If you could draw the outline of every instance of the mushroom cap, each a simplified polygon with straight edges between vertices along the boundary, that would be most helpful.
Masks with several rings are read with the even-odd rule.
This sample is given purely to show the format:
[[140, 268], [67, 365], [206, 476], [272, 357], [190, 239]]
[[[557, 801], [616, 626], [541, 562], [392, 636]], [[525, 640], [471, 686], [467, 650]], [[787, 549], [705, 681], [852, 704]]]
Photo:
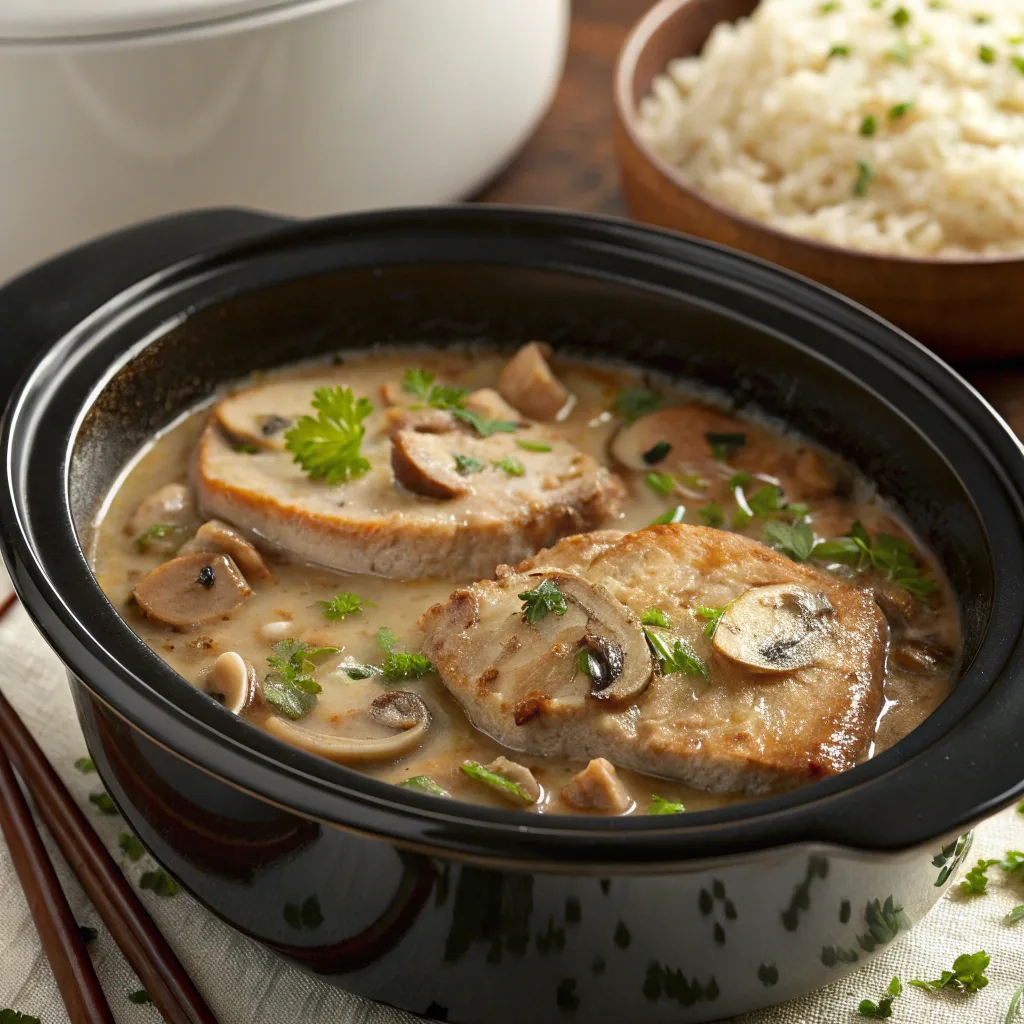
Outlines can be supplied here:
[[575, 405], [575, 398], [554, 374], [546, 360], [552, 352], [549, 345], [532, 341], [522, 347], [502, 370], [497, 381], [497, 389], [501, 396], [527, 417], [535, 420], [548, 422], [565, 418]]
[[279, 738], [307, 751], [344, 764], [353, 764], [397, 759], [409, 753], [421, 744], [429, 727], [431, 718], [429, 710], [421, 697], [409, 691], [393, 690], [380, 695], [371, 702], [368, 712], [373, 722], [400, 730], [391, 736], [375, 738], [357, 738], [322, 732], [294, 724], [278, 716], [270, 716], [265, 723], [265, 729]]
[[132, 536], [139, 536], [152, 527], [160, 524], [180, 527], [185, 527], [195, 514], [195, 504], [192, 492], [184, 483], [169, 483], [159, 488], [142, 501], [125, 525], [125, 532]]
[[751, 588], [734, 600], [723, 613], [716, 628], [712, 641], [716, 651], [733, 661], [756, 672], [785, 673], [812, 665], [828, 649], [834, 609], [826, 596], [799, 585], [786, 583]]
[[222, 654], [217, 658], [206, 678], [207, 692], [223, 694], [225, 708], [235, 714], [240, 714], [250, 703], [255, 692], [257, 679], [254, 667], [237, 652], [230, 651]]
[[[147, 617], [175, 628], [189, 629], [228, 615], [254, 593], [229, 555], [197, 552], [174, 558], [158, 566], [140, 580], [134, 589], [133, 595], [139, 607]], [[205, 582], [199, 581], [202, 574]]]
[[396, 481], [414, 493], [433, 498], [444, 500], [460, 496], [468, 492], [470, 488], [465, 478], [457, 472], [451, 450], [453, 441], [442, 434], [423, 433], [413, 430], [399, 430], [392, 436], [391, 453], [391, 465]]
[[261, 582], [273, 579], [272, 574], [255, 546], [240, 533], [222, 520], [211, 519], [201, 525], [194, 536], [177, 551], [180, 556], [197, 552], [219, 552], [229, 555], [248, 581]]

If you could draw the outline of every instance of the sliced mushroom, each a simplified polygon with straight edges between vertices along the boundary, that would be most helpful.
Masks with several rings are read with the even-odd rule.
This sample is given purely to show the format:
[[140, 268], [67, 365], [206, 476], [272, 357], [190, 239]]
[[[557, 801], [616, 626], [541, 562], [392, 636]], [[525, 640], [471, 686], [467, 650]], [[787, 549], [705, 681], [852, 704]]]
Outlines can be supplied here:
[[422, 408], [416, 409], [396, 407], [387, 410], [384, 415], [384, 433], [390, 436], [401, 430], [408, 430], [430, 434], [442, 434], [456, 430], [458, 426], [456, 419], [449, 411], [431, 408]]
[[147, 617], [175, 628], [188, 629], [228, 615], [254, 593], [232, 559], [228, 555], [198, 552], [173, 558], [157, 567], [140, 580], [133, 592], [137, 604]]
[[440, 435], [425, 434], [410, 430], [400, 430], [392, 437], [391, 464], [395, 480], [414, 493], [442, 500], [454, 498], [467, 493], [470, 488], [465, 478], [457, 472], [451, 448], [451, 441]]
[[265, 723], [265, 728], [279, 738], [309, 752], [346, 764], [391, 760], [406, 755], [420, 745], [429, 727], [430, 713], [424, 701], [411, 691], [398, 691], [383, 693], [369, 705], [369, 715], [377, 724], [400, 730], [392, 736], [370, 739], [347, 737], [321, 732], [298, 726], [278, 716], [270, 716]]
[[573, 807], [583, 810], [594, 810], [607, 813], [624, 814], [632, 807], [633, 801], [622, 782], [618, 779], [615, 767], [603, 757], [591, 760], [585, 769], [577, 773], [566, 787], [561, 792], [562, 798]]
[[259, 552], [244, 536], [222, 521], [214, 519], [203, 524], [196, 533], [178, 552], [181, 556], [198, 552], [220, 552], [231, 556], [248, 581], [261, 582], [271, 579], [272, 575]]
[[465, 408], [485, 418], [518, 423], [522, 418], [520, 411], [508, 404], [498, 392], [491, 388], [483, 388], [472, 392], [466, 397]]
[[238, 653], [231, 651], [222, 654], [217, 658], [206, 678], [206, 692], [213, 696], [221, 696], [225, 708], [235, 714], [241, 713], [249, 704], [254, 694], [257, 680], [254, 667]]
[[891, 646], [889, 654], [889, 662], [912, 672], [933, 672], [939, 667], [952, 665], [955, 651], [943, 643], [916, 639], [909, 639]]
[[161, 487], [142, 502], [127, 522], [125, 528], [127, 534], [134, 537], [139, 537], [152, 527], [164, 525], [178, 527], [185, 527], [195, 516], [195, 505], [192, 491], [186, 485], [179, 483], [171, 483]]
[[[650, 470], [653, 464], [648, 453], [663, 453], [656, 463], [661, 465], [671, 453], [673, 457], [670, 461], [674, 464], [681, 454], [684, 459], [694, 455], [702, 457], [707, 455], [707, 445], [703, 435], [698, 433], [694, 439], [693, 420], [689, 405], [656, 411], [622, 427], [613, 439], [610, 449], [612, 455], [622, 465], [635, 470]], [[698, 445], [701, 451], [683, 452], [680, 443], [681, 438], [692, 439], [684, 446], [691, 449]]]
[[796, 584], [778, 584], [751, 588], [730, 604], [720, 618], [712, 640], [714, 648], [727, 658], [756, 672], [789, 672], [814, 664], [829, 642], [829, 627], [834, 615], [834, 609], [827, 597]]
[[[532, 772], [526, 767], [503, 756], [499, 756], [496, 760], [485, 766], [488, 770], [517, 785], [526, 793], [531, 804], [537, 803], [542, 795], [542, 789]], [[501, 790], [495, 790], [504, 795], [518, 806], [522, 806], [522, 802], [519, 798], [512, 794], [505, 793]]]
[[570, 413], [575, 403], [575, 398], [553, 373], [547, 361], [551, 354], [550, 346], [536, 342], [530, 342], [521, 348], [500, 373], [497, 383], [497, 389], [501, 396], [527, 417], [541, 421], [551, 421], [563, 419]]

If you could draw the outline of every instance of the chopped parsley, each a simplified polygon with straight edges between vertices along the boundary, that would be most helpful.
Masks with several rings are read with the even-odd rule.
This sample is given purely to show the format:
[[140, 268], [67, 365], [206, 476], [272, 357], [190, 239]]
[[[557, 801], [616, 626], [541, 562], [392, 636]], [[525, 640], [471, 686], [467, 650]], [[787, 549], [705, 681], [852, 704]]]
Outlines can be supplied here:
[[182, 527], [170, 524], [157, 523], [149, 527], [135, 538], [134, 545], [139, 552], [145, 552], [157, 541], [176, 536], [182, 532]]
[[698, 514], [709, 527], [719, 528], [723, 526], [725, 521], [724, 511], [718, 503], [710, 503], [697, 510]]
[[472, 779], [487, 785], [494, 789], [510, 794], [525, 804], [533, 803], [532, 799], [523, 786], [508, 779], [492, 771], [476, 762], [467, 760], [460, 766], [462, 771]]
[[769, 520], [765, 525], [763, 539], [765, 543], [794, 560], [800, 562], [805, 561], [811, 556], [814, 545], [814, 535], [810, 526], [805, 523], [799, 523], [792, 525], [776, 520]]
[[868, 999], [861, 1000], [858, 1007], [858, 1011], [861, 1016], [876, 1020], [889, 1019], [892, 1015], [892, 1001], [901, 994], [903, 989], [902, 983], [898, 977], [893, 977], [886, 990], [886, 995], [881, 998], [877, 1004]]
[[826, 14], [841, 10], [841, 4], [836, 0], [827, 0], [827, 2], [820, 4], [818, 10], [820, 14]]
[[660, 408], [663, 402], [663, 396], [657, 391], [647, 388], [635, 388], [620, 391], [613, 402], [612, 411], [624, 419], [626, 423], [630, 423]]
[[860, 135], [867, 137], [873, 136], [877, 130], [877, 120], [874, 115], [870, 114], [863, 118], [859, 130]]
[[329, 601], [319, 600], [315, 603], [321, 608], [323, 617], [330, 621], [339, 621], [351, 615], [360, 613], [364, 607], [377, 607], [374, 602], [363, 599], [351, 592], [343, 592], [336, 595]]
[[596, 654], [588, 648], [583, 648], [577, 652], [575, 661], [576, 669], [592, 679], [600, 678], [602, 674], [602, 665]]
[[90, 795], [88, 799], [102, 814], [112, 816], [117, 815], [119, 812], [111, 797], [105, 792], [101, 791]]
[[1014, 874], [1020, 877], [1024, 877], [1024, 852], [1015, 850], [1011, 850], [1006, 852], [1004, 859], [999, 862], [1000, 869], [1006, 872]]
[[704, 636], [711, 640], [720, 620], [725, 611], [727, 606], [717, 607], [710, 607], [704, 606], [696, 609], [694, 614], [706, 622], [703, 628]]
[[342, 664], [340, 668], [345, 672], [349, 679], [356, 680], [361, 680], [371, 678], [377, 674], [378, 670], [375, 666], [358, 663], [353, 661]]
[[853, 194], [858, 197], [864, 197], [866, 194], [873, 175], [871, 167], [868, 163], [859, 159], [856, 163], [858, 173], [852, 188]]
[[978, 53], [978, 57], [981, 62], [987, 64], [993, 64], [996, 59], [996, 53], [993, 47], [986, 44], [979, 45]]
[[677, 523], [681, 523], [685, 516], [685, 506], [678, 505], [667, 510], [661, 515], [654, 519], [649, 525], [665, 525]]
[[234, 452], [241, 454], [246, 454], [253, 455], [260, 454], [261, 450], [260, 447], [251, 443], [243, 442], [241, 443], [237, 443], [232, 446]]
[[901, 6], [894, 11], [891, 17], [893, 25], [898, 28], [903, 28], [910, 22], [911, 16], [909, 12], [906, 8]]
[[140, 841], [133, 835], [129, 833], [122, 833], [119, 837], [118, 845], [120, 849], [131, 862], [137, 862], [146, 852], [144, 847]]
[[655, 493], [664, 497], [670, 495], [676, 489], [676, 482], [673, 476], [669, 474], [655, 471], [650, 471], [646, 473], [645, 479], [648, 486]]
[[976, 24], [986, 24], [991, 22], [991, 16], [983, 13], [977, 13], [972, 16], [972, 21]]
[[428, 658], [421, 653], [413, 653], [396, 649], [397, 639], [393, 631], [387, 627], [381, 627], [376, 634], [376, 643], [386, 654], [380, 670], [386, 680], [391, 681], [417, 679], [434, 671], [434, 667]]
[[912, 101], [906, 101], [894, 105], [887, 111], [887, 116], [890, 121], [898, 120], [904, 116], [913, 108], [914, 104]]
[[439, 785], [430, 777], [426, 775], [419, 775], [410, 778], [399, 783], [400, 787], [415, 789], [429, 794], [435, 796], [447, 797], [451, 795]]
[[516, 443], [518, 447], [526, 451], [543, 453], [552, 451], [552, 446], [547, 442], [523, 440], [517, 440]]
[[516, 431], [520, 425], [516, 422], [488, 418], [460, 406], [450, 408], [453, 415], [475, 429], [480, 436], [489, 437], [496, 433], [507, 433]]
[[840, 56], [845, 57], [851, 55], [851, 47], [847, 44], [833, 44], [829, 51], [828, 57], [830, 58]]
[[152, 1000], [148, 992], [144, 989], [139, 989], [128, 994], [128, 1000], [132, 1003], [138, 1005], [143, 1005], [152, 1003]]
[[518, 597], [523, 602], [522, 609], [522, 617], [524, 622], [534, 624], [540, 621], [550, 612], [560, 616], [565, 614], [567, 610], [567, 604], [564, 597], [553, 582], [545, 579], [537, 588], [520, 593]]
[[316, 660], [338, 653], [338, 647], [311, 647], [303, 642], [288, 638], [272, 644], [273, 655], [266, 659], [272, 670], [265, 678], [261, 686], [261, 693], [265, 701], [289, 719], [297, 720], [309, 713], [317, 703], [317, 696], [323, 689], [313, 677]]
[[918, 598], [924, 598], [936, 590], [938, 586], [922, 572], [907, 541], [886, 533], [878, 533], [873, 541], [865, 527], [857, 520], [844, 537], [816, 543], [811, 556], [822, 561], [848, 564], [862, 571], [871, 567], [884, 574], [888, 579]]
[[670, 801], [656, 794], [652, 796], [646, 812], [649, 815], [665, 815], [676, 814], [686, 812], [683, 803]]
[[750, 473], [743, 471], [739, 471], [731, 476], [727, 482], [727, 488], [733, 491], [738, 488], [743, 489], [750, 485], [753, 479]]
[[429, 400], [431, 389], [435, 379], [434, 373], [418, 368], [407, 368], [404, 374], [402, 384], [403, 390], [414, 395], [424, 402]]
[[81, 773], [86, 774], [95, 772], [96, 770], [94, 762], [89, 757], [83, 757], [78, 759], [74, 763], [75, 769]]
[[161, 869], [146, 872], [140, 877], [140, 889], [153, 891], [156, 895], [166, 899], [176, 896], [180, 891], [180, 886], [173, 878]]
[[891, 60], [898, 63], [909, 64], [912, 56], [912, 51], [910, 46], [905, 40], [901, 40], [887, 51], [886, 55]]
[[1018, 71], [1022, 74], [1024, 74], [1024, 57], [1017, 55], [1013, 55], [1009, 58], [1011, 62]]
[[664, 460], [672, 449], [672, 445], [666, 441], [658, 441], [649, 449], [642, 454], [642, 458], [645, 463], [649, 465], [653, 465]]
[[1004, 924], [1011, 925], [1016, 923], [1024, 918], [1024, 905], [1019, 905], [1015, 907], [1003, 917]]
[[495, 467], [501, 469], [508, 475], [516, 477], [522, 477], [525, 473], [525, 468], [522, 462], [516, 458], [511, 456], [507, 456], [502, 459], [493, 463]]
[[727, 460], [746, 444], [746, 434], [730, 432], [706, 432], [705, 437], [710, 447], [712, 459], [722, 461]]
[[733, 528], [740, 529], [748, 525], [752, 518], [773, 519], [783, 516], [788, 516], [795, 522], [808, 514], [811, 509], [804, 503], [789, 503], [784, 500], [782, 489], [775, 485], [767, 485], [748, 497], [739, 486], [735, 490], [735, 496], [738, 508], [733, 517]]
[[463, 388], [441, 385], [432, 385], [426, 399], [430, 407], [446, 411], [452, 411], [463, 407], [469, 395], [469, 391]]
[[468, 455], [456, 453], [452, 453], [455, 464], [456, 471], [462, 475], [468, 475], [482, 472], [485, 467], [484, 463]]
[[985, 987], [989, 981], [983, 972], [988, 968], [991, 958], [983, 950], [972, 954], [964, 954], [956, 958], [952, 966], [952, 971], [942, 971], [939, 979], [928, 981], [917, 979], [911, 980], [909, 984], [927, 991], [937, 992], [947, 988], [969, 992], [976, 992]]
[[317, 416], [303, 415], [285, 434], [285, 447], [310, 478], [324, 480], [329, 486], [360, 476], [370, 469], [370, 463], [359, 453], [365, 430], [363, 422], [373, 410], [373, 404], [366, 398], [356, 399], [351, 389], [339, 387], [330, 388], [324, 387], [315, 390], [312, 404]]
[[708, 671], [706, 663], [680, 638], [673, 638], [675, 643], [670, 646], [668, 641], [645, 625], [643, 631], [649, 646], [659, 662], [662, 674], [667, 675], [679, 673], [686, 675], [707, 677]]
[[960, 881], [960, 890], [966, 894], [973, 895], [986, 893], [988, 882], [987, 871], [992, 865], [1000, 863], [998, 858], [985, 860], [980, 858], [975, 866], [965, 873], [964, 877]]
[[667, 615], [659, 608], [655, 606], [651, 606], [643, 611], [641, 618], [641, 624], [646, 626], [651, 625], [666, 628], [670, 627], [670, 621]]

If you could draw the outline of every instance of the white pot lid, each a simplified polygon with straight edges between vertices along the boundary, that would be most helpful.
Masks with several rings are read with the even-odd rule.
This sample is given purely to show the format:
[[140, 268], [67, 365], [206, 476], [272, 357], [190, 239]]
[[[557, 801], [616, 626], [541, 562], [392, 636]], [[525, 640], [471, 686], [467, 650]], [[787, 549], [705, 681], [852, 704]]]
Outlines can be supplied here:
[[80, 40], [159, 32], [213, 25], [250, 17], [286, 18], [343, 3], [348, 0], [0, 0], [0, 41], [19, 42], [37, 42], [63, 40]]

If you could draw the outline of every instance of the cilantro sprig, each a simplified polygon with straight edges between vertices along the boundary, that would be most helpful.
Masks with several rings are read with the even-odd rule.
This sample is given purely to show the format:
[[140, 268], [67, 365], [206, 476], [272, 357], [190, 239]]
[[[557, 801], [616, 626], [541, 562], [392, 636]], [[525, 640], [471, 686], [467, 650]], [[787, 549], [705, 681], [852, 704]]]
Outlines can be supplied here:
[[353, 592], [343, 592], [336, 595], [330, 600], [318, 600], [316, 604], [321, 610], [323, 617], [330, 621], [340, 621], [348, 616], [360, 613], [364, 607], [377, 607], [373, 601], [363, 599]]
[[565, 614], [568, 606], [565, 598], [554, 583], [550, 580], [545, 580], [536, 588], [521, 593], [517, 596], [523, 602], [522, 609], [522, 617], [524, 622], [534, 624], [540, 621], [550, 612], [560, 616]]
[[322, 688], [313, 675], [316, 670], [316, 661], [338, 653], [338, 648], [329, 646], [313, 647], [295, 639], [287, 638], [272, 645], [273, 654], [266, 659], [272, 670], [265, 678], [261, 686], [261, 695], [268, 704], [289, 719], [298, 720], [308, 714], [315, 706]]
[[363, 422], [373, 410], [373, 404], [366, 398], [356, 399], [351, 388], [331, 387], [316, 388], [312, 404], [317, 416], [303, 415], [285, 434], [285, 448], [293, 454], [293, 460], [313, 479], [321, 479], [331, 486], [358, 477], [369, 470], [371, 463], [359, 453], [365, 432]]

